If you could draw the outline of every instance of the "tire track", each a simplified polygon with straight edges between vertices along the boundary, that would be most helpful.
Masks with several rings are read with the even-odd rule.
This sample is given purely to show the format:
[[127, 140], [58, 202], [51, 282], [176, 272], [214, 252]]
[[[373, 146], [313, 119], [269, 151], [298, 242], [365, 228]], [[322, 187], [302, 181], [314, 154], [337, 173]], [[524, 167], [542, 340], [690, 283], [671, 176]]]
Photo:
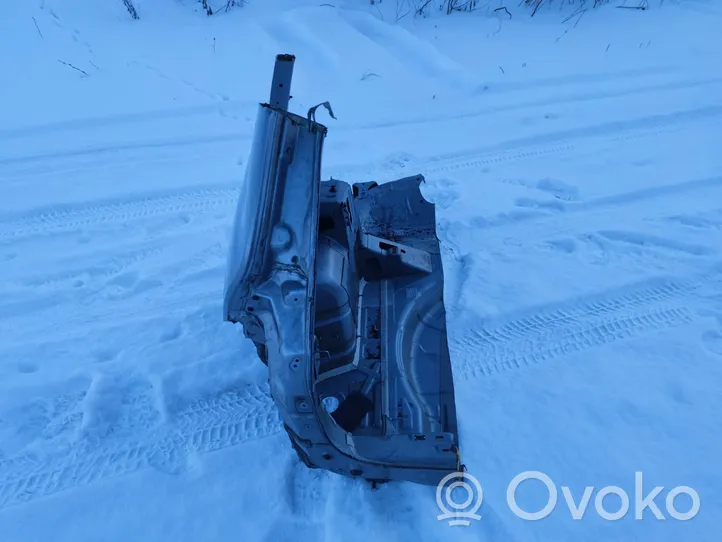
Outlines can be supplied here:
[[248, 390], [232, 392], [193, 404], [179, 413], [165, 426], [153, 429], [129, 441], [94, 443], [85, 439], [59, 452], [50, 442], [41, 453], [23, 454], [0, 462], [0, 509], [102, 481], [107, 478], [125, 476], [143, 469], [153, 468], [169, 474], [180, 474], [188, 468], [187, 461], [190, 454], [202, 455], [281, 432], [282, 426], [273, 402], [266, 390], [253, 387]]
[[[489, 164], [518, 161], [546, 155], [559, 154], [576, 150], [582, 146], [578, 139], [606, 137], [608, 142], [618, 141], [626, 143], [630, 140], [658, 135], [680, 124], [697, 122], [722, 116], [722, 106], [713, 106], [666, 114], [649, 116], [631, 121], [604, 123], [577, 129], [565, 130], [513, 140], [462, 154], [441, 155], [398, 168], [398, 175], [406, 174], [411, 167], [426, 174], [454, 170], [474, 168]], [[0, 240], [91, 227], [103, 224], [143, 219], [148, 217], [185, 211], [206, 212], [210, 209], [230, 209], [235, 205], [239, 189], [229, 184], [145, 197], [140, 199], [67, 207], [56, 210], [33, 212], [0, 222]], [[349, 175], [363, 167], [340, 168]], [[370, 173], [388, 174], [388, 170], [379, 169]], [[599, 143], [588, 142], [590, 151]], [[624, 134], [619, 132], [638, 132]]]
[[[82, 486], [152, 468], [171, 474], [179, 474], [185, 471], [189, 454], [204, 454], [281, 432], [281, 423], [266, 389], [253, 387], [248, 390], [232, 392], [194, 403], [171, 415], [171, 421], [160, 428], [147, 428], [144, 434], [130, 440], [100, 442], [82, 441], [60, 451], [50, 440], [45, 449], [32, 454], [22, 454], [0, 462], [0, 509]], [[690, 279], [656, 279], [533, 311], [529, 310], [482, 333], [470, 333], [469, 338], [452, 342], [452, 355], [456, 358], [475, 353], [459, 362], [463, 376], [494, 376], [613, 342], [687, 323], [694, 319], [694, 313], [686, 308], [658, 308], [653, 305], [683, 297], [708, 284], [720, 285], [721, 269], [717, 267]], [[648, 304], [652, 307], [631, 315], [630, 309], [644, 309]]]
[[154, 216], [177, 213], [183, 211], [205, 212], [212, 209], [227, 208], [235, 205], [239, 190], [229, 185], [227, 187], [196, 189], [159, 196], [149, 196], [141, 199], [107, 203], [99, 203], [87, 206], [69, 206], [55, 211], [51, 210], [28, 214], [0, 224], [0, 239], [13, 238], [85, 228], [110, 223], [115, 223], [143, 219]]
[[672, 113], [654, 115], [628, 121], [618, 121], [558, 131], [515, 139], [474, 150], [439, 155], [423, 160], [405, 160], [402, 166], [384, 167], [361, 165], [335, 168], [335, 178], [342, 178], [343, 174], [350, 176], [354, 175], [383, 176], [408, 174], [409, 170], [413, 170], [424, 175], [472, 169], [554, 155], [560, 155], [574, 151], [594, 153], [599, 151], [600, 145], [611, 144], [616, 145], [661, 135], [698, 125], [705, 122], [718, 122], [722, 114], [722, 106], [712, 106]]
[[99, 169], [106, 171], [115, 170], [124, 170], [140, 166], [144, 168], [165, 164], [189, 163], [202, 164], [206, 161], [221, 157], [226, 157], [237, 149], [237, 140], [230, 140], [227, 145], [219, 145], [215, 144], [209, 148], [198, 145], [180, 152], [171, 145], [167, 152], [154, 146], [148, 148], [130, 149], [108, 155], [104, 153], [89, 153], [83, 156], [64, 156], [61, 152], [60, 156], [49, 156], [39, 159], [39, 162], [23, 167], [15, 167], [8, 165], [0, 168], [0, 183], [4, 187], [27, 185], [27, 178], [68, 176]]
[[493, 376], [585, 350], [659, 330], [686, 324], [694, 320], [698, 315], [682, 303], [691, 295], [698, 299], [709, 297], [708, 287], [715, 289], [722, 285], [722, 268], [718, 265], [706, 272], [690, 278], [659, 278], [552, 305], [534, 308], [490, 322], [480, 330], [468, 328], [449, 344], [453, 358], [458, 359], [457, 365], [463, 376]]
[[638, 79], [656, 75], [679, 73], [679, 69], [670, 65], [654, 65], [648, 67], [633, 69], [624, 69], [608, 73], [591, 72], [562, 75], [519, 81], [496, 82], [492, 87], [486, 89], [482, 88], [483, 92], [498, 92], [505, 93], [529, 90], [536, 91], [541, 88], [552, 88], [557, 89], [564, 86], [583, 84], [601, 84], [626, 79]]
[[[0, 326], [0, 337], [5, 345], [18, 344], [29, 340], [38, 341], [37, 322], [42, 322], [42, 342], [52, 342], [58, 338], [68, 340], [85, 336], [99, 329], [121, 327], [129, 322], [136, 323], [155, 318], [189, 314], [205, 303], [219, 304], [222, 298], [222, 285], [224, 244], [216, 243], [197, 254], [189, 263], [188, 272], [174, 280], [164, 283], [161, 288], [146, 290], [117, 299], [99, 299], [100, 303], [88, 304], [75, 311], [64, 310], [61, 314], [54, 306], [13, 318], [6, 318]], [[655, 302], [674, 299], [692, 292], [711, 278], [719, 275], [719, 270], [714, 268], [705, 274], [686, 279], [668, 278], [654, 279], [582, 302], [576, 305], [560, 307], [550, 313], [542, 307], [512, 323], [499, 323], [500, 327], [487, 329], [484, 333], [489, 342], [502, 342], [523, 336], [534, 330], [547, 330], [568, 324], [579, 318], [600, 316], [625, 308], [630, 310]], [[206, 280], [217, 274], [217, 288], [210, 287]], [[444, 244], [454, 244], [448, 239], [444, 239]]]
[[[179, 118], [198, 116], [206, 117], [208, 116], [217, 117], [220, 111], [227, 115], [232, 112], [240, 112], [250, 108], [254, 110], [258, 105], [256, 100], [229, 100], [204, 105], [159, 109], [144, 112], [120, 113], [99, 117], [90, 117], [68, 120], [64, 120], [7, 129], [0, 129], [0, 140], [9, 140], [52, 133], [103, 128], [163, 120], [175, 120]], [[638, 70], [621, 70], [609, 73], [586, 73], [531, 81], [527, 83], [503, 83], [495, 85], [493, 90], [503, 92], [511, 92], [530, 89], [535, 90], [541, 87], [557, 87], [578, 84], [597, 84], [624, 79], [634, 79], [654, 75], [676, 73], [676, 69], [666, 66], [655, 66]]]
[[560, 305], [532, 308], [491, 323], [490, 327], [472, 333], [468, 341], [469, 347], [478, 348], [518, 341], [534, 334], [542, 336], [570, 326], [578, 321], [604, 317], [622, 311], [629, 311], [641, 309], [650, 305], [673, 301], [689, 294], [722, 276], [721, 270], [715, 269], [700, 276], [682, 279], [676, 278], [658, 278], [570, 301]]
[[[708, 120], [713, 121], [722, 117], [722, 106], [713, 106], [666, 114], [653, 115], [629, 121], [617, 121], [521, 138], [490, 147], [487, 152], [479, 151], [462, 155], [444, 155], [426, 160], [417, 164], [412, 163], [405, 167], [424, 167], [423, 174], [471, 168], [544, 156], [564, 153], [585, 148], [591, 151], [596, 151], [600, 144], [596, 141], [578, 141], [586, 139], [604, 138], [606, 143], [622, 143], [656, 136], [680, 129], [680, 125]], [[542, 145], [551, 142], [558, 145]], [[520, 150], [530, 146], [530, 150]]]
[[357, 130], [375, 130], [387, 128], [457, 120], [472, 119], [502, 112], [512, 112], [541, 107], [616, 98], [659, 91], [674, 90], [680, 90], [686, 88], [702, 87], [721, 83], [722, 79], [718, 78], [696, 79], [671, 83], [649, 85], [615, 91], [597, 91], [589, 93], [572, 94], [510, 105], [498, 104], [478, 109], [472, 112], [452, 113], [444, 116], [440, 115], [423, 119], [410, 119], [376, 123], [364, 126], [359, 126]]
[[68, 150], [47, 152], [31, 155], [0, 158], [0, 168], [17, 164], [22, 164], [46, 161], [56, 159], [75, 158], [84, 156], [111, 155], [126, 151], [139, 150], [161, 149], [175, 147], [190, 147], [203, 144], [210, 145], [220, 143], [235, 143], [245, 140], [250, 140], [252, 136], [248, 134], [230, 133], [226, 134], [203, 136], [177, 137], [163, 140], [121, 143], [85, 147]]
[[[722, 79], [713, 78], [652, 85], [618, 91], [601, 91], [557, 97], [520, 104], [491, 106], [471, 112], [417, 119], [410, 119], [388, 122], [345, 127], [337, 129], [338, 133], [350, 133], [356, 131], [373, 130], [433, 122], [443, 122], [456, 119], [467, 119], [500, 112], [521, 110], [527, 108], [547, 106], [551, 105], [621, 97], [633, 94], [709, 85], [722, 82]], [[48, 153], [30, 156], [15, 157], [0, 159], [0, 166], [29, 163], [85, 156], [111, 156], [120, 152], [139, 150], [148, 150], [155, 151], [159, 149], [204, 144], [230, 143], [236, 141], [249, 139], [249, 135], [227, 135], [196, 137], [141, 143], [128, 143]], [[107, 168], [114, 164], [106, 159], [101, 162], [81, 165], [74, 163], [64, 171], [80, 171], [102, 167]], [[149, 162], [148, 158], [139, 157], [134, 160], [130, 157], [124, 156], [117, 160], [116, 164], [125, 167], [131, 164]], [[15, 179], [37, 174], [35, 170], [10, 172]], [[55, 165], [50, 169], [55, 172], [64, 170], [61, 166]], [[40, 169], [40, 174], [47, 174], [50, 168]], [[156, 155], [151, 155], [150, 160], [154, 160]], [[209, 152], [205, 152], [202, 156], [207, 157]]]
[[683, 325], [693, 321], [696, 316], [686, 308], [673, 308], [652, 311], [642, 314], [604, 319], [592, 324], [583, 325], [572, 331], [561, 334], [557, 337], [550, 337], [545, 340], [525, 339], [512, 346], [493, 346], [478, 350], [464, 348], [455, 354], [461, 359], [460, 370], [465, 376], [478, 377], [489, 377], [541, 363], [548, 363], [558, 358], [615, 342], [657, 331]]
[[[636, 94], [707, 86], [722, 83], [722, 78], [710, 78], [706, 79], [694, 79], [642, 86], [614, 91], [601, 91], [585, 92], [529, 101], [510, 105], [496, 104], [469, 111], [452, 114], [419, 117], [389, 121], [349, 125], [336, 129], [334, 133], [344, 134], [405, 126], [419, 125], [454, 120], [471, 119], [497, 113], [518, 111], [528, 109], [555, 105], [623, 97]], [[195, 146], [203, 144], [210, 145], [221, 143], [231, 143], [250, 139], [252, 135], [235, 133], [202, 136], [178, 137], [161, 140], [141, 142], [127, 142], [60, 151], [47, 152], [34, 155], [0, 158], [0, 167], [34, 163], [52, 160], [87, 156], [106, 155], [110, 156], [123, 152], [137, 150], [151, 150]], [[128, 164], [127, 156], [118, 161]]]

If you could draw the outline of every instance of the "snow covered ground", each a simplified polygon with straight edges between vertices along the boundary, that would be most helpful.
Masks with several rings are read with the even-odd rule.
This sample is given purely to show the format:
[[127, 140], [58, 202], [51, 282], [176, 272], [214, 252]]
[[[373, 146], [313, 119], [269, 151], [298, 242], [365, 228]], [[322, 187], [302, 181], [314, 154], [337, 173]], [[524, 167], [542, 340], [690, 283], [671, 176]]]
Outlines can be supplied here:
[[[0, 538], [3, 542], [441, 540], [515, 541], [717, 541], [722, 533], [722, 231], [722, 4], [716, 0], [680, 0], [642, 11], [605, 7], [572, 16], [577, 6], [553, 4], [530, 18], [526, 8], [491, 2], [473, 14], [406, 16], [406, 2], [252, 0], [244, 7], [206, 18], [193, 0], [137, 0], [140, 21], [131, 21], [121, 1], [7, 1], [0, 12]], [[423, 194], [435, 203], [442, 246], [463, 462], [484, 488], [482, 519], [462, 528], [439, 521], [434, 488], [394, 483], [374, 492], [365, 484], [306, 468], [297, 461], [268, 395], [265, 371], [239, 327], [221, 323], [221, 296], [227, 243], [258, 101], [266, 100], [275, 53], [296, 53], [292, 108], [296, 113], [329, 99], [339, 120], [321, 117], [328, 127], [323, 177], [384, 181], [419, 172], [428, 178]], [[515, 516], [506, 501], [507, 484], [521, 471], [543, 471], [560, 489], [557, 508], [541, 522]], [[618, 485], [631, 497], [630, 512], [618, 521], [603, 520], [593, 508], [598, 489]], [[691, 521], [675, 521], [665, 509], [665, 497], [674, 486], [690, 486], [700, 495], [701, 509]], [[644, 496], [664, 485], [655, 503], [667, 519], [635, 518], [635, 471], [644, 473]], [[517, 491], [518, 503], [530, 512], [543, 508], [548, 496], [539, 482], [527, 482]], [[560, 490], [566, 485], [578, 504], [587, 485], [596, 488], [583, 520], [574, 521]], [[683, 494], [674, 501], [678, 511], [689, 511], [691, 500]], [[619, 496], [604, 498], [606, 510], [619, 510]]]

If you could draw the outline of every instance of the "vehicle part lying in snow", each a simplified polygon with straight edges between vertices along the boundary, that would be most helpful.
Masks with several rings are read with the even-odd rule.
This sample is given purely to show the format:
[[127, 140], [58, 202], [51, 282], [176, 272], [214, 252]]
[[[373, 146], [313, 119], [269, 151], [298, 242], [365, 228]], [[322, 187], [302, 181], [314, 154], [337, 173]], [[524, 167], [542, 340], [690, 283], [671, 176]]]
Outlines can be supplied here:
[[236, 214], [224, 300], [224, 319], [242, 324], [246, 335], [255, 343], [259, 357], [268, 367], [271, 393], [297, 455], [308, 466], [375, 481], [404, 480], [436, 485], [444, 476], [459, 469], [456, 414], [443, 299], [443, 276], [433, 205], [424, 199], [419, 188], [421, 175], [379, 185], [374, 182], [351, 184], [338, 180], [320, 181], [322, 147], [327, 127], [287, 111], [294, 56], [281, 55], [277, 58], [270, 104], [260, 104], [250, 156]]

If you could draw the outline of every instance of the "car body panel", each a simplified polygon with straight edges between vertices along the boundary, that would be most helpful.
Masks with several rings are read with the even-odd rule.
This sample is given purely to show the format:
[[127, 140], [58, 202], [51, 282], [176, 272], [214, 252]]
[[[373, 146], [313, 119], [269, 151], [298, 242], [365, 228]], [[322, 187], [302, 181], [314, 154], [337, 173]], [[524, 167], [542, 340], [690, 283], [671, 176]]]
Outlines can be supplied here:
[[435, 209], [420, 193], [421, 175], [382, 184], [320, 180], [322, 148], [327, 129], [314, 121], [268, 105], [261, 104], [232, 236], [224, 299], [224, 318], [241, 324], [268, 368], [271, 393], [296, 452], [306, 465], [375, 481], [406, 480], [432, 485], [459, 468], [458, 441], [452, 372], [446, 334], [446, 317], [443, 299], [443, 269], [435, 227]]

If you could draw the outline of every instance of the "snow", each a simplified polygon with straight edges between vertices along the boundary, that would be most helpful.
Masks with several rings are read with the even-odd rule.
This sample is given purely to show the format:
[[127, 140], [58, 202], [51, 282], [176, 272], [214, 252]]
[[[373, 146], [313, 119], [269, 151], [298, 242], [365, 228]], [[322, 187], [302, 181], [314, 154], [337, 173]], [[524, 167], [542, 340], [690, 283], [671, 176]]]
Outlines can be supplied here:
[[[0, 539], [10, 542], [119, 541], [448, 540], [513, 541], [717, 541], [722, 510], [722, 140], [721, 3], [711, 0], [678, 0], [640, 10], [615, 9], [615, 3], [572, 16], [578, 6], [552, 4], [531, 19], [524, 7], [509, 7], [511, 18], [493, 2], [474, 13], [404, 15], [406, 2], [252, 1], [230, 12], [205, 17], [192, 1], [135, 1], [141, 20], [131, 21], [122, 2], [40, 0], [3, 5], [0, 24], [0, 417]], [[373, 491], [365, 484], [299, 465], [268, 395], [265, 370], [238, 326], [221, 323], [221, 294], [229, 234], [258, 102], [266, 99], [275, 53], [297, 55], [291, 102], [296, 113], [329, 99], [339, 120], [318, 116], [330, 129], [324, 152], [324, 177], [382, 182], [419, 172], [427, 176], [424, 195], [437, 205], [463, 462], [485, 489], [480, 521], [461, 528], [439, 521], [434, 488], [397, 483]], [[557, 508], [542, 522], [515, 517], [505, 498], [510, 480], [523, 471], [545, 472], [560, 490]], [[701, 511], [690, 521], [676, 521], [666, 512], [664, 496], [675, 486], [690, 486], [700, 495]], [[593, 508], [597, 491], [617, 485], [631, 497], [631, 511], [619, 521], [603, 520]], [[668, 519], [634, 518], [636, 471], [644, 473], [644, 498], [657, 485], [666, 490], [654, 501]], [[540, 510], [548, 497], [539, 482], [527, 482], [516, 493], [522, 509]], [[566, 485], [578, 504], [587, 485], [596, 488], [583, 520], [574, 521], [561, 494]], [[603, 499], [608, 511], [619, 509], [619, 496]], [[674, 503], [685, 512], [692, 502], [682, 495]]]

